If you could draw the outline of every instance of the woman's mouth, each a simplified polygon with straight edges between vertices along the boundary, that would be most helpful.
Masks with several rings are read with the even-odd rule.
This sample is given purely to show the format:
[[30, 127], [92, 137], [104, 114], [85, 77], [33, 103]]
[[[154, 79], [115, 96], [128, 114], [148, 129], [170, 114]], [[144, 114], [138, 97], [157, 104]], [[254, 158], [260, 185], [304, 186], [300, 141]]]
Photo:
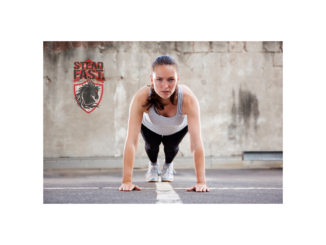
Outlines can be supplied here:
[[170, 92], [168, 91], [161, 91], [165, 94], [168, 94]]

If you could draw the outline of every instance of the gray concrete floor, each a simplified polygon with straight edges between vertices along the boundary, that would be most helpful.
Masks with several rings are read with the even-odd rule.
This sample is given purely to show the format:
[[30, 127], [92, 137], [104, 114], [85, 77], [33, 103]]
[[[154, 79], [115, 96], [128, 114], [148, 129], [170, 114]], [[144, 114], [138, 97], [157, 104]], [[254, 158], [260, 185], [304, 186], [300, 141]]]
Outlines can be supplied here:
[[[209, 193], [187, 192], [186, 189], [194, 185], [196, 181], [194, 169], [179, 169], [175, 175], [175, 180], [169, 183], [184, 204], [215, 204], [219, 203], [230, 204], [259, 203], [268, 203], [283, 204], [283, 173], [282, 169], [262, 169], [232, 170], [210, 169], [206, 170], [206, 176], [207, 186], [211, 189]], [[141, 204], [156, 204], [158, 195], [156, 184], [146, 182], [145, 177], [146, 170], [139, 170], [134, 170], [133, 183], [138, 185], [143, 190], [139, 191], [126, 192], [118, 191], [122, 178], [122, 170], [68, 170], [44, 171], [44, 203], [73, 203], [77, 204], [88, 203], [105, 203], [126, 204], [130, 203]]]

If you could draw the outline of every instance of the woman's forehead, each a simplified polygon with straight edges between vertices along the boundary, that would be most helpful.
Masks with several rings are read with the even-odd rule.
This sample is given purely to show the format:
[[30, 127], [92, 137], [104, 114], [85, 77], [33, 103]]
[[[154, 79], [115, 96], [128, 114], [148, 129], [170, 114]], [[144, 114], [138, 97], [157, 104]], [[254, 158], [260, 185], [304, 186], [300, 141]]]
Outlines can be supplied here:
[[164, 77], [167, 76], [167, 77], [171, 76], [175, 76], [176, 74], [176, 70], [174, 66], [172, 65], [161, 65], [154, 68], [154, 75], [155, 73], [157, 77], [160, 76]]

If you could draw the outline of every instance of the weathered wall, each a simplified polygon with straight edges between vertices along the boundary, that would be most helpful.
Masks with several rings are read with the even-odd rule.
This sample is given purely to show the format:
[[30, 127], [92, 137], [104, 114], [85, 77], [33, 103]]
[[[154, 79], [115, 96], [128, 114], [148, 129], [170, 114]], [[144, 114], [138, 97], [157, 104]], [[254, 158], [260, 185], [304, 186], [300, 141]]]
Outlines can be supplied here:
[[[44, 73], [43, 77], [44, 99], [44, 157], [122, 157], [127, 131], [129, 105], [133, 96], [139, 88], [150, 82], [150, 67], [155, 58], [164, 54], [172, 56], [180, 65], [180, 84], [185, 84], [194, 92], [200, 104], [201, 114], [202, 137], [206, 156], [235, 156], [246, 150], [283, 150], [283, 51], [282, 42], [44, 42]], [[73, 62], [87, 59], [104, 62], [104, 94], [99, 108], [88, 115], [74, 102], [73, 83]], [[180, 145], [178, 156], [191, 156], [189, 145], [189, 133]], [[143, 139], [140, 134], [139, 146], [137, 156], [146, 156]], [[160, 157], [165, 155], [161, 144]]]

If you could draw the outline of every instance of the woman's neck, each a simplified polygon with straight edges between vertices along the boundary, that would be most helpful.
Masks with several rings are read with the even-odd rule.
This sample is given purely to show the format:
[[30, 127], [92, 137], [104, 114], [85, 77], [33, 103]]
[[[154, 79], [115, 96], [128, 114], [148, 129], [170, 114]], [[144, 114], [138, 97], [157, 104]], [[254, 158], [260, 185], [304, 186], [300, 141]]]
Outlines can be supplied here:
[[[164, 99], [160, 97], [159, 98], [160, 102], [164, 104], [164, 106], [168, 106], [172, 105], [172, 103], [170, 99], [170, 97], [166, 99]], [[177, 97], [175, 97], [175, 101], [177, 101]]]
[[168, 106], [172, 104], [170, 100], [170, 98], [164, 99], [160, 97], [160, 99], [159, 97], [160, 102], [164, 104], [164, 106]]

